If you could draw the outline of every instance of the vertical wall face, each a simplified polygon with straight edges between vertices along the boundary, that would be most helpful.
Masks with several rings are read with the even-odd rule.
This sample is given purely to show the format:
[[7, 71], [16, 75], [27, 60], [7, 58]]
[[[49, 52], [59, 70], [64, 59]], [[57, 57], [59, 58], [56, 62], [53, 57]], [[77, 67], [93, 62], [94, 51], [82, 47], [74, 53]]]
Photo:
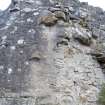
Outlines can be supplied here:
[[[92, 33], [91, 28], [96, 24], [92, 20], [94, 16], [100, 18], [94, 14], [93, 14], [90, 7], [86, 10], [80, 3], [75, 1], [69, 0], [67, 2], [63, 2], [63, 5], [54, 4], [54, 0], [22, 0], [16, 2], [14, 6], [13, 6], [7, 10], [8, 16], [6, 15], [4, 16], [8, 19], [3, 23], [5, 24], [0, 26], [0, 69], [0, 105], [79, 105], [97, 105], [97, 97], [100, 90], [101, 85], [104, 81], [104, 74], [103, 74], [99, 64], [94, 60], [90, 54], [95, 43], [97, 40], [92, 37]], [[83, 20], [81, 25], [81, 19], [86, 18], [88, 13], [88, 19], [90, 19], [89, 23], [87, 23]], [[99, 26], [98, 22], [94, 29]], [[94, 8], [93, 11], [97, 11]], [[88, 24], [88, 27], [85, 25]], [[69, 9], [67, 8], [69, 5]], [[103, 33], [105, 32], [101, 30]]]

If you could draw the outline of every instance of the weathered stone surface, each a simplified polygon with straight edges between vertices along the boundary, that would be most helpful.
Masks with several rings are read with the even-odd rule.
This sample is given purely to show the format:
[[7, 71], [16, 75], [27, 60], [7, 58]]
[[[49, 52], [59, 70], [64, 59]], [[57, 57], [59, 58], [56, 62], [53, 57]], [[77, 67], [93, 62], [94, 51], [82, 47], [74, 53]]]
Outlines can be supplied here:
[[40, 19], [40, 24], [45, 24], [47, 26], [51, 26], [56, 24], [58, 19], [53, 15], [50, 15], [42, 17]]
[[87, 31], [89, 30], [85, 30], [81, 28], [76, 28], [74, 32], [74, 36], [73, 34], [74, 39], [78, 40], [81, 44], [86, 45], [88, 46], [92, 44], [92, 36], [90, 32]]
[[95, 45], [93, 50], [91, 54], [92, 54], [93, 58], [97, 60], [101, 66], [101, 69], [102, 67], [104, 74], [105, 72], [105, 45], [103, 41], [102, 40], [99, 44], [99, 42]]
[[60, 11], [56, 11], [54, 12], [55, 16], [56, 17], [65, 21], [66, 21], [66, 16], [64, 12]]
[[[105, 38], [104, 35], [104, 30], [102, 29], [102, 25], [105, 24], [104, 20], [105, 14], [101, 9], [92, 7], [84, 3], [80, 3], [79, 1], [75, 0], [69, 0], [65, 1], [63, 0], [59, 1], [55, 0], [19, 0], [16, 5], [11, 7], [6, 11], [0, 15], [0, 105], [97, 105], [97, 99], [100, 88], [102, 83], [105, 82], [105, 78], [101, 68], [98, 62], [92, 57], [91, 52], [94, 50], [98, 57], [101, 54], [96, 52], [95, 48], [97, 44], [97, 40], [104, 43]], [[81, 19], [85, 18], [88, 27], [84, 27], [79, 24]], [[93, 33], [97, 37], [96, 32], [98, 28], [100, 34], [97, 39], [93, 37]], [[16, 8], [16, 7], [20, 9], [11, 12], [12, 8]], [[92, 32], [94, 28], [95, 32]], [[104, 50], [103, 50], [102, 54], [104, 54]], [[102, 50], [97, 49], [101, 52]], [[56, 11], [58, 13], [53, 13]], [[66, 19], [66, 21], [63, 20]]]

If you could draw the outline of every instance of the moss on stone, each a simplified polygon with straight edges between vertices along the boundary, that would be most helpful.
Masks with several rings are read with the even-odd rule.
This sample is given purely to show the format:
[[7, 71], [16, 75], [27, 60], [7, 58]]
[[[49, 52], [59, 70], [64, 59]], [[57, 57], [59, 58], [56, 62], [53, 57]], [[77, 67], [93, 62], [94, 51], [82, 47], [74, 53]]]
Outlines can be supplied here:
[[99, 94], [98, 104], [99, 103], [101, 105], [105, 105], [105, 84], [103, 84], [102, 88]]
[[87, 22], [83, 20], [82, 20], [78, 23], [83, 27], [88, 28]]

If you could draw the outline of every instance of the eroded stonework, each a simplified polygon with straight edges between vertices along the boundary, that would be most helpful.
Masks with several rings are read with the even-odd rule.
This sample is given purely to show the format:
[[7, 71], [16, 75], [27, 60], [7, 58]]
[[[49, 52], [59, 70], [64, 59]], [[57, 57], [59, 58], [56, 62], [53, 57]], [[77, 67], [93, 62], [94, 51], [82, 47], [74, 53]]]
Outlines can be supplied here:
[[[104, 40], [105, 30], [104, 31], [105, 22], [103, 20], [105, 16], [105, 12], [103, 12], [100, 8], [96, 8], [89, 6], [85, 3], [81, 3], [75, 0], [60, 1], [48, 0], [20, 0], [16, 2], [15, 6], [11, 6], [6, 12], [8, 14], [8, 18], [1, 24], [0, 29], [0, 105], [98, 105], [97, 101], [98, 95], [100, 91], [101, 85], [105, 82], [105, 78], [99, 63], [93, 58], [92, 54], [93, 49], [96, 45], [98, 41]], [[2, 15], [7, 17], [7, 14]]]

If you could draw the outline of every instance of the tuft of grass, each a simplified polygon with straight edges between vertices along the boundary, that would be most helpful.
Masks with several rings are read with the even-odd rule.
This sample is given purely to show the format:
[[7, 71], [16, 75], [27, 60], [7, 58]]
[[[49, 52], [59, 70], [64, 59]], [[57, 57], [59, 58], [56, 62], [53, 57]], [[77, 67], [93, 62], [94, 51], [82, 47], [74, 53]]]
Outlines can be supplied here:
[[81, 20], [80, 20], [79, 24], [83, 27], [88, 28], [88, 25], [85, 19]]
[[102, 88], [99, 94], [98, 103], [101, 105], [105, 105], [105, 84], [103, 84]]

